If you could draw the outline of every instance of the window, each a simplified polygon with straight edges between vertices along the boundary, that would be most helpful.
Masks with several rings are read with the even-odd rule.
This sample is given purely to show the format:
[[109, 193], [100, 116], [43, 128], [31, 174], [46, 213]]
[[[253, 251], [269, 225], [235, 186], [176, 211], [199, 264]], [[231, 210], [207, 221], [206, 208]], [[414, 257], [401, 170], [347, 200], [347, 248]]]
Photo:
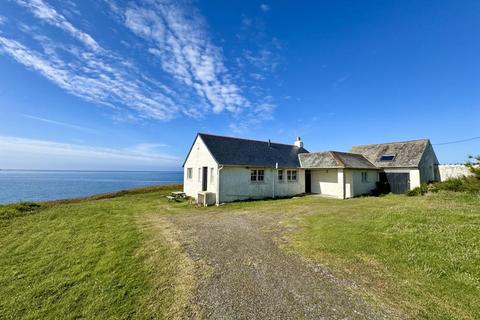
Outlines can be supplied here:
[[367, 183], [368, 181], [368, 172], [361, 172], [361, 179], [362, 183]]
[[262, 182], [264, 181], [264, 170], [253, 169], [252, 171], [251, 169], [251, 181], [253, 182], [257, 181]]
[[213, 184], [214, 182], [214, 168], [210, 168], [210, 184]]
[[381, 155], [380, 160], [381, 161], [393, 161], [395, 159], [395, 155]]
[[264, 181], [264, 170], [257, 170], [258, 176], [258, 181]]
[[251, 181], [257, 181], [257, 170], [251, 170]]
[[290, 181], [296, 181], [297, 179], [297, 171], [295, 170], [287, 170], [287, 180]]
[[278, 170], [278, 180], [282, 182], [283, 180], [283, 170]]
[[197, 178], [198, 182], [201, 182], [201, 177], [202, 175], [201, 168], [198, 168], [198, 180]]
[[193, 175], [193, 169], [191, 168], [187, 168], [187, 179], [190, 180], [192, 179]]

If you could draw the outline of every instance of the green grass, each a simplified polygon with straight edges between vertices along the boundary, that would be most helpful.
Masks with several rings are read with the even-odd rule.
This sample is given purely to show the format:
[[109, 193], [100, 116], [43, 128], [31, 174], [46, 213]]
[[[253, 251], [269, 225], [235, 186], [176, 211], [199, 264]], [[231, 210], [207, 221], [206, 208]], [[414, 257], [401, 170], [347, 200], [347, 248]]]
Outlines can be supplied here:
[[291, 248], [300, 252], [307, 257], [325, 265], [339, 277], [353, 280], [360, 285], [361, 290], [372, 299], [401, 311], [402, 314], [417, 318], [442, 319], [473, 319], [480, 315], [480, 201], [479, 195], [451, 194], [444, 193], [426, 197], [389, 196], [380, 198], [359, 198], [340, 202], [332, 200], [319, 200], [316, 205], [321, 208], [312, 210], [312, 214], [302, 216], [289, 222], [302, 226], [300, 230], [292, 236], [293, 242]]
[[374, 198], [370, 197], [342, 200], [307, 197], [292, 199], [243, 202], [208, 208], [196, 208], [184, 202], [178, 203], [167, 202], [164, 196], [180, 186], [147, 188], [85, 198], [41, 203], [24, 203], [0, 206], [0, 319], [68, 319], [79, 318], [124, 319], [180, 318], [182, 309], [193, 290], [192, 266], [170, 234], [173, 230], [162, 217], [174, 214], [216, 212], [274, 215], [287, 212], [290, 242], [286, 247], [326, 266], [336, 276], [356, 282], [361, 293], [373, 302], [386, 305], [397, 311], [401, 317], [427, 318], [431, 319], [452, 318], [474, 319], [480, 312], [480, 199], [477, 195], [439, 193], [423, 197], [389, 196]]
[[139, 318], [169, 318], [174, 315], [173, 302], [178, 296], [177, 278], [179, 255], [176, 249], [158, 235], [157, 229], [162, 227], [153, 219], [145, 219], [154, 211], [156, 215], [169, 214], [171, 205], [160, 197], [170, 190], [150, 188], [146, 190], [99, 196], [81, 200], [73, 200], [45, 203], [39, 205], [19, 204], [0, 207], [0, 317], [7, 319], [62, 319], [85, 318], [114, 319]]

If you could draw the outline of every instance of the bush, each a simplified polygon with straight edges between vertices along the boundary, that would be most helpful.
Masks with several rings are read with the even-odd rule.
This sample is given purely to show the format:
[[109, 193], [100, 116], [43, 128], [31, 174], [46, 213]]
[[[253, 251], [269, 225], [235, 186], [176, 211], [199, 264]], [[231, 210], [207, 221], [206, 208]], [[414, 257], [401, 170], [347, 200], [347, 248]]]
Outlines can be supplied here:
[[424, 183], [423, 182], [420, 186], [408, 191], [407, 194], [409, 196], [415, 196], [424, 195], [428, 192], [430, 191], [430, 187], [428, 184]]
[[17, 203], [8, 205], [0, 205], [0, 219], [11, 219], [11, 218], [25, 215], [34, 213], [40, 209], [42, 205], [32, 202], [19, 202], [21, 203]]
[[[465, 165], [468, 167], [472, 175], [449, 179], [444, 181], [434, 183], [429, 185], [423, 184], [421, 186], [411, 190], [406, 195], [413, 196], [423, 195], [429, 192], [447, 191], [454, 192], [480, 193], [480, 155], [476, 157], [469, 156], [470, 161], [467, 161]], [[471, 162], [471, 158], [475, 160], [475, 162]]]

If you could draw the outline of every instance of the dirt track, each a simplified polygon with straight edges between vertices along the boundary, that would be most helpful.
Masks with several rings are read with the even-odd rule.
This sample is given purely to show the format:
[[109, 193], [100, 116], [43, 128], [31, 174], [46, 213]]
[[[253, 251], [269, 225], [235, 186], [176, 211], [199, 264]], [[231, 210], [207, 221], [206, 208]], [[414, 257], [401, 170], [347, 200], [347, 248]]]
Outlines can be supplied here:
[[225, 319], [374, 319], [392, 318], [386, 312], [372, 308], [349, 289], [350, 284], [338, 280], [320, 266], [316, 266], [291, 253], [285, 251], [278, 247], [278, 239], [282, 233], [279, 223], [284, 216], [280, 214], [276, 215], [246, 212], [242, 213], [197, 213], [190, 215], [177, 215], [168, 217], [169, 223], [177, 230], [176, 237], [185, 253], [194, 263], [197, 275], [197, 282], [189, 305], [186, 312], [186, 318]]

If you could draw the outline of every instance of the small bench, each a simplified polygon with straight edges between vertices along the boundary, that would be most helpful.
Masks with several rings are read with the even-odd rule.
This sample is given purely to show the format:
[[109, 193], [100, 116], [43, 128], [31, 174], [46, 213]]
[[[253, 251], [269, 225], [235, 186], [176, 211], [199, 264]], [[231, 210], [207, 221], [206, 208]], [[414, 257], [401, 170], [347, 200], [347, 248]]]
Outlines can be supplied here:
[[169, 200], [167, 201], [175, 201], [178, 199], [176, 197], [172, 196], [167, 196], [165, 197]]

